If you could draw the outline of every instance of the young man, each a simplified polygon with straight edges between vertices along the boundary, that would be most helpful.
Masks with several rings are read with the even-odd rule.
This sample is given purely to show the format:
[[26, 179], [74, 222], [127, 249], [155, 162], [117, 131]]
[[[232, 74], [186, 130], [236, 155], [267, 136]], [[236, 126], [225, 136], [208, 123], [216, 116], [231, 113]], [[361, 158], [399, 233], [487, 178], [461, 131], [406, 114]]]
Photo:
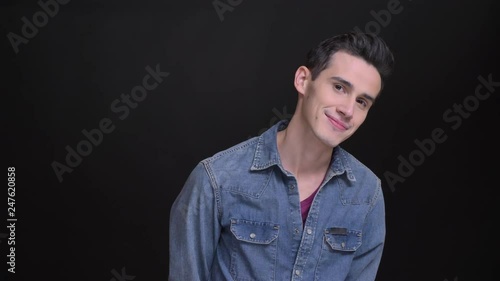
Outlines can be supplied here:
[[294, 84], [298, 94], [298, 104], [291, 120], [282, 120], [262, 134], [218, 153], [200, 162], [191, 173], [171, 209], [170, 218], [170, 256], [169, 281], [282, 280], [332, 280], [367, 281], [375, 279], [381, 259], [385, 237], [385, 209], [380, 180], [372, 171], [339, 146], [360, 127], [381, 91], [385, 81], [392, 71], [394, 59], [390, 50], [381, 38], [370, 34], [348, 33], [326, 39], [308, 53], [306, 64], [295, 71]]

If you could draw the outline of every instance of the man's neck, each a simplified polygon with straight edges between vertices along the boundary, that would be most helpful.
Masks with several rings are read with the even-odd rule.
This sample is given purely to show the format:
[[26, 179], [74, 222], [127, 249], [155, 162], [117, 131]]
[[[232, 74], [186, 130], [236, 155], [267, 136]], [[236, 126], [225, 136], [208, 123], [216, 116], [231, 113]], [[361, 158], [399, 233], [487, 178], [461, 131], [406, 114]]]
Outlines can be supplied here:
[[316, 136], [305, 122], [305, 120], [301, 119], [294, 115], [288, 124], [287, 128], [277, 133], [277, 145], [282, 164], [286, 170], [292, 173], [297, 177], [301, 175], [307, 177], [325, 174], [330, 164], [333, 148], [326, 145], [320, 140]]

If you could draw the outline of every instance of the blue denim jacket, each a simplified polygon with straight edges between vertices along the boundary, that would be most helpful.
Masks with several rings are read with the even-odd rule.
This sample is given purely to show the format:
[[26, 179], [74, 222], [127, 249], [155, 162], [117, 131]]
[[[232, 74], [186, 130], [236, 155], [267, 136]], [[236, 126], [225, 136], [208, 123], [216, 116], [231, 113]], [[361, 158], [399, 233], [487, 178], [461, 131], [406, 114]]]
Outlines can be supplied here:
[[277, 148], [277, 131], [286, 127], [289, 120], [282, 120], [260, 135], [229, 148], [201, 161], [193, 170], [171, 208], [169, 236], [169, 281], [288, 280], [324, 281], [329, 280], [370, 281], [375, 279], [381, 258], [385, 239], [385, 210], [381, 182], [377, 176], [355, 158], [340, 147], [334, 149], [329, 170], [315, 197], [304, 226], [302, 222], [297, 181], [294, 176], [283, 168]]

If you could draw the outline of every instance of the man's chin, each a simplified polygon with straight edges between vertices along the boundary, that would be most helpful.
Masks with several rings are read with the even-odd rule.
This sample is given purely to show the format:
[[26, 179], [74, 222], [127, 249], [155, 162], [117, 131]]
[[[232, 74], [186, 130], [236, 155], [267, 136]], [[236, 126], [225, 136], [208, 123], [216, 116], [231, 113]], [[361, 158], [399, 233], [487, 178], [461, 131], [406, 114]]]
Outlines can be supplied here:
[[319, 139], [321, 140], [321, 141], [326, 147], [333, 148], [339, 145], [342, 141], [340, 141], [337, 139], [330, 137], [324, 137]]
[[328, 128], [323, 129], [325, 130], [319, 130], [315, 132], [315, 134], [318, 140], [325, 146], [329, 148], [333, 148], [337, 146], [345, 140], [347, 138], [341, 138], [343, 137], [338, 134], [338, 132], [333, 132]]

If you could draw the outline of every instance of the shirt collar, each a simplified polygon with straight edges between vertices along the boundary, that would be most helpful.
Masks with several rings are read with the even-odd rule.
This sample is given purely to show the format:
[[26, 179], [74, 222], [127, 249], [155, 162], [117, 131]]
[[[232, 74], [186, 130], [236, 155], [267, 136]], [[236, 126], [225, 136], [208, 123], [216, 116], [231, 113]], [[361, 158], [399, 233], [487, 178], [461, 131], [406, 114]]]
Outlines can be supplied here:
[[[284, 172], [285, 170], [282, 165], [277, 147], [277, 132], [286, 128], [290, 120], [288, 119], [282, 119], [263, 133], [258, 138], [257, 144], [251, 169], [252, 171], [263, 170], [275, 165], [279, 166]], [[334, 176], [343, 174], [346, 171], [347, 178], [352, 181], [356, 181], [347, 153], [341, 147], [337, 146], [333, 150], [331, 163], [325, 179], [328, 180]]]

